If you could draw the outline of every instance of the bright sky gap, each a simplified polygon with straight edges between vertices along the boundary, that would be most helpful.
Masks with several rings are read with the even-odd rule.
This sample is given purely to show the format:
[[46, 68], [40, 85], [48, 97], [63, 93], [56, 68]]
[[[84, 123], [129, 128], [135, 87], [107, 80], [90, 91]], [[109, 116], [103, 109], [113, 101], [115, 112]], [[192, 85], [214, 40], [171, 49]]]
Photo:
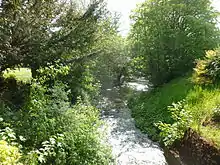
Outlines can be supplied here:
[[[107, 0], [108, 4], [108, 8], [110, 11], [120, 13], [121, 17], [120, 22], [120, 33], [124, 36], [126, 36], [129, 31], [130, 27], [130, 20], [129, 16], [130, 16], [132, 10], [135, 9], [135, 8], [137, 4], [146, 1], [144, 0]], [[220, 0], [212, 0], [214, 8], [220, 12]]]

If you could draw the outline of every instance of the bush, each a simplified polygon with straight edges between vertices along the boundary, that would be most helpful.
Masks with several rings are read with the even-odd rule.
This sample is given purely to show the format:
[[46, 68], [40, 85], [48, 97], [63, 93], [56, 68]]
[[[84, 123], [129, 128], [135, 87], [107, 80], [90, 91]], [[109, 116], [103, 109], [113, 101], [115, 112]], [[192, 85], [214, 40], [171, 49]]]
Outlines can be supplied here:
[[[102, 144], [103, 135], [99, 130], [102, 124], [99, 118], [99, 111], [87, 102], [86, 104], [81, 101], [77, 101], [76, 105], [71, 106], [68, 95], [71, 92], [68, 86], [58, 80], [57, 76], [63, 72], [67, 73], [68, 68], [63, 68], [57, 69], [53, 67], [47, 67], [49, 68], [39, 70], [41, 77], [32, 81], [30, 88], [30, 94], [26, 101], [26, 105], [19, 111], [17, 121], [14, 125], [17, 134], [22, 135], [26, 138], [25, 143], [22, 143], [25, 150], [23, 151], [28, 155], [24, 157], [24, 162], [27, 164], [52, 164], [57, 165], [61, 164], [66, 165], [72, 164], [93, 165], [106, 165], [110, 163], [111, 159], [111, 153], [108, 147]], [[90, 88], [91, 91], [96, 90], [88, 84], [94, 79], [90, 79], [90, 74], [85, 74], [86, 83], [81, 85], [86, 88]]]
[[72, 103], [75, 104], [77, 101], [77, 97], [79, 96], [86, 102], [93, 102], [99, 94], [100, 85], [99, 81], [95, 78], [94, 73], [95, 62], [89, 62], [88, 63], [80, 65], [75, 65], [70, 68], [69, 74], [67, 74], [64, 78], [68, 85], [71, 90], [69, 97], [70, 98]]
[[[19, 161], [22, 155], [20, 152], [20, 146], [16, 141], [17, 139], [15, 134], [13, 130], [8, 127], [7, 127], [3, 129], [0, 129], [0, 164], [3, 165], [21, 165], [21, 163], [19, 163]], [[24, 140], [24, 138], [20, 136], [20, 140]], [[1, 124], [3, 121], [3, 120], [1, 117], [0, 120]]]
[[194, 70], [195, 72], [193, 78], [194, 82], [198, 84], [208, 84], [215, 83], [219, 82], [220, 78], [220, 49], [218, 49], [214, 51], [207, 51], [206, 54], [205, 58], [202, 60], [198, 60], [197, 63], [196, 67]]
[[50, 137], [47, 141], [42, 142], [42, 146], [38, 149], [36, 149], [28, 153], [27, 156], [23, 157], [23, 161], [26, 164], [39, 165], [37, 164], [45, 165], [52, 164], [57, 165], [62, 164], [66, 164], [66, 153], [64, 149], [64, 135], [60, 134], [58, 134], [55, 136]]
[[[69, 86], [60, 81], [69, 73], [70, 68], [65, 66], [56, 64], [58, 65], [52, 65], [45, 68], [40, 68], [38, 71], [37, 79], [33, 79], [29, 87], [29, 94], [25, 99], [25, 105], [17, 111], [12, 111], [3, 101], [0, 108], [3, 113], [2, 116], [6, 118], [6, 122], [1, 123], [1, 127], [7, 126], [9, 125], [13, 127], [17, 135], [21, 135], [26, 138], [25, 142], [19, 139], [19, 144], [15, 143], [16, 139], [15, 133], [11, 129], [7, 128], [0, 132], [0, 136], [13, 147], [22, 146], [23, 155], [20, 160], [25, 164], [39, 165], [37, 164], [47, 165], [51, 164], [58, 165], [68, 165], [72, 164], [83, 165], [106, 165], [111, 163], [111, 151], [108, 146], [104, 145], [103, 142], [104, 135], [100, 130], [102, 123], [99, 117], [99, 110], [89, 104], [89, 100], [83, 95], [84, 99], [77, 99], [75, 106], [70, 104], [69, 97], [70, 91]], [[87, 94], [92, 96], [97, 90], [96, 81], [90, 72], [89, 67], [86, 67], [80, 80], [80, 86], [75, 86], [88, 93]], [[16, 148], [9, 148], [16, 153]], [[2, 143], [6, 146], [8, 144]]]
[[32, 83], [30, 91], [30, 95], [25, 105], [18, 114], [18, 120], [15, 126], [17, 134], [24, 136], [27, 140], [23, 145], [26, 147], [36, 148], [40, 146], [42, 142], [48, 140], [52, 135], [56, 135], [58, 133], [62, 133], [62, 123], [61, 118], [68, 109], [70, 107], [70, 103], [68, 101], [68, 93], [66, 90], [67, 87], [61, 83], [57, 83], [52, 87], [47, 89], [43, 86], [36, 83]]
[[14, 78], [17, 82], [30, 83], [32, 78], [32, 74], [30, 69], [28, 68], [18, 68], [14, 69], [8, 69], [3, 72], [3, 77], [6, 79]]
[[5, 141], [4, 140], [0, 140], [0, 164], [3, 165], [19, 165], [17, 164], [21, 165], [21, 163], [18, 163], [20, 158], [21, 158], [21, 153], [20, 153], [18, 148], [14, 146], [10, 145]]
[[[37, 145], [40, 141], [36, 140], [42, 140], [47, 138], [48, 135], [49, 139], [44, 141], [36, 147], [39, 149], [33, 149], [24, 160], [28, 163], [39, 164], [48, 164], [61, 165], [59, 164], [67, 165], [71, 164], [84, 165], [108, 165], [112, 160], [111, 152], [110, 148], [102, 143], [104, 137], [99, 128], [101, 127], [102, 123], [99, 119], [99, 111], [92, 106], [86, 105], [80, 101], [73, 107], [68, 109], [62, 114], [60, 114], [59, 118], [53, 121], [58, 125], [53, 125], [53, 129], [48, 129], [48, 133], [46, 135], [42, 134], [42, 138], [28, 139], [30, 146], [30, 140]], [[47, 118], [46, 121], [42, 121], [38, 126], [40, 128], [33, 132], [33, 128], [29, 129], [29, 137], [39, 136], [37, 135], [42, 132], [38, 132], [43, 125], [47, 126]], [[51, 135], [58, 132], [62, 132], [62, 134], [58, 134], [55, 136]], [[56, 129], [54, 132], [51, 130]]]
[[92, 106], [82, 103], [80, 100], [74, 107], [68, 110], [63, 119], [63, 122], [65, 122], [64, 130], [65, 140], [66, 149], [68, 152], [67, 164], [71, 164], [84, 165], [88, 164], [95, 165], [106, 165], [110, 164], [111, 160], [111, 151], [109, 147], [102, 143], [104, 136], [105, 138], [104, 132], [100, 132], [100, 128], [102, 123], [99, 119], [99, 110]]
[[179, 78], [174, 80], [167, 84], [166, 84], [162, 87], [154, 89], [146, 93], [141, 94], [140, 96], [132, 97], [134, 99], [130, 99], [129, 103], [129, 107], [130, 107], [132, 111], [132, 115], [135, 119], [136, 123], [136, 126], [146, 133], [154, 140], [160, 140], [159, 133], [160, 131], [155, 127], [154, 123], [158, 123], [160, 121], [164, 123], [166, 122], [167, 123], [171, 124], [174, 122], [170, 115], [170, 112], [166, 108], [174, 102], [177, 102], [185, 98], [190, 90], [194, 88], [188, 77], [184, 78]]
[[165, 145], [166, 146], [171, 146], [175, 141], [180, 140], [183, 138], [184, 134], [188, 128], [189, 128], [192, 121], [192, 117], [190, 113], [184, 108], [184, 102], [176, 102], [178, 103], [173, 103], [172, 106], [168, 106], [168, 109], [171, 114], [171, 116], [174, 121], [174, 123], [172, 124], [162, 123], [164, 122], [155, 123], [156, 126], [161, 130], [160, 135], [162, 138]]

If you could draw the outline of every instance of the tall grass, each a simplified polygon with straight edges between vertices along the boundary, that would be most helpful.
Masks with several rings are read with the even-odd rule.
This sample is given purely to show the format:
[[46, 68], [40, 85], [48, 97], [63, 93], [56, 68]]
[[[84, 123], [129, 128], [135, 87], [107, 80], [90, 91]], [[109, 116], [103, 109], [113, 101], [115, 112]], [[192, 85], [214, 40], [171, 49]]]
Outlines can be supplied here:
[[193, 121], [191, 127], [203, 136], [209, 140], [213, 142], [220, 147], [220, 127], [204, 126], [203, 127], [204, 123], [208, 123], [212, 120], [213, 114], [213, 110], [220, 105], [220, 87], [212, 85], [210, 86], [197, 86], [193, 84], [189, 76], [187, 77], [179, 78], [174, 80], [167, 84], [162, 87], [153, 90], [146, 93], [143, 93], [136, 97], [130, 99], [129, 104], [132, 111], [132, 114], [135, 119], [137, 127], [148, 134], [152, 139], [156, 140], [160, 140], [159, 134], [159, 130], [154, 126], [154, 123], [163, 122], [168, 123], [172, 123], [171, 114], [167, 111], [167, 106], [169, 106], [173, 103], [178, 101], [185, 100], [184, 107], [186, 110], [191, 112]]

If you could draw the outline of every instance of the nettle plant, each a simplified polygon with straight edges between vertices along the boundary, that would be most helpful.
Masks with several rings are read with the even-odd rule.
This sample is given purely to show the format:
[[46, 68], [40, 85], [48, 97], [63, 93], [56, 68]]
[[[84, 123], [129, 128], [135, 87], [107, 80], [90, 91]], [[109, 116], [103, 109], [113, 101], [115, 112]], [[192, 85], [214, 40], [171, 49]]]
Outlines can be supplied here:
[[171, 146], [174, 142], [183, 138], [185, 131], [189, 128], [192, 121], [192, 117], [190, 113], [191, 112], [186, 111], [184, 106], [185, 100], [181, 101], [180, 102], [174, 103], [170, 106], [168, 106], [168, 110], [171, 114], [171, 116], [174, 122], [171, 124], [160, 122], [155, 124], [156, 127], [161, 131], [160, 133], [160, 137], [162, 138], [165, 145], [166, 146]]

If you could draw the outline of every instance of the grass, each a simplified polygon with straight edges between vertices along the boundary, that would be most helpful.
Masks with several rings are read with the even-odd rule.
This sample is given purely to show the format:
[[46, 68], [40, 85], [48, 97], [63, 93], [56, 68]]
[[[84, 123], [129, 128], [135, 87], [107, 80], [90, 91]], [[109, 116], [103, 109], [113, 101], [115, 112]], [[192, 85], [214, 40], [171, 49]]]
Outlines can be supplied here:
[[195, 87], [193, 91], [190, 91], [186, 99], [188, 104], [187, 103], [187, 108], [192, 114], [193, 118], [193, 122], [191, 127], [195, 130], [202, 136], [204, 137], [211, 142], [213, 142], [219, 149], [220, 147], [220, 129], [214, 126], [210, 125], [203, 126], [203, 123], [208, 123], [212, 120], [214, 109], [220, 105], [220, 89], [217, 87], [212, 86], [214, 87], [203, 88], [199, 87]]
[[166, 106], [170, 106], [174, 102], [180, 101], [184, 99], [186, 103], [184, 105], [185, 109], [191, 112], [193, 121], [191, 127], [198, 132], [204, 137], [215, 144], [220, 148], [220, 129], [212, 126], [211, 125], [203, 126], [203, 123], [212, 120], [213, 114], [213, 110], [220, 105], [220, 88], [217, 86], [209, 86], [203, 87], [194, 85], [191, 81], [189, 77], [182, 77], [174, 80], [167, 84], [162, 87], [158, 88], [146, 93], [142, 93], [129, 101], [129, 106], [132, 110], [132, 114], [135, 119], [137, 127], [141, 129], [144, 132], [148, 134], [155, 140], [160, 140], [159, 134], [159, 130], [154, 126], [154, 123], [158, 123], [160, 121], [167, 123], [172, 123], [171, 115], [168, 111]]
[[220, 149], [220, 129], [218, 128], [213, 127], [209, 126], [205, 126], [207, 127], [200, 127], [199, 134], [200, 132], [200, 135], [204, 137], [214, 144], [216, 147]]
[[5, 79], [10, 78], [14, 78], [19, 82], [27, 83], [31, 81], [32, 77], [32, 74], [30, 69], [28, 68], [17, 68], [15, 69], [6, 69], [8, 70], [4, 71], [3, 76]]
[[185, 98], [188, 93], [193, 87], [193, 86], [188, 78], [179, 78], [167, 84], [162, 87], [158, 88], [146, 93], [143, 93], [139, 96], [135, 97], [135, 99], [131, 99], [129, 103], [129, 107], [131, 108], [132, 112], [132, 116], [135, 118], [136, 122], [136, 126], [146, 133], [154, 140], [159, 140], [159, 134], [158, 130], [154, 125], [154, 123], [158, 123], [160, 121], [168, 123], [172, 123], [172, 118], [171, 120], [170, 114], [167, 110], [167, 106], [171, 105], [174, 101], [175, 102], [179, 101]]

